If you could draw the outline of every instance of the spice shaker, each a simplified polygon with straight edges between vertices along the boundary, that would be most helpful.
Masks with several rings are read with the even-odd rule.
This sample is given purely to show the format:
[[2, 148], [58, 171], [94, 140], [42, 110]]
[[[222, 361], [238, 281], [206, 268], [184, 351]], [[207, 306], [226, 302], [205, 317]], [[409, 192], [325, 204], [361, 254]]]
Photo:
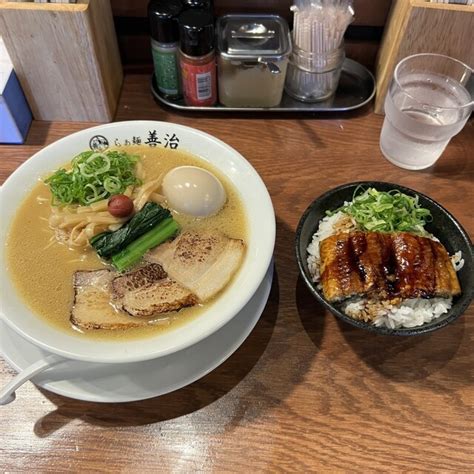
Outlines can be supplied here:
[[192, 106], [212, 106], [217, 102], [216, 70], [214, 44], [214, 35], [213, 16], [211, 12], [201, 9], [190, 9], [185, 11], [179, 16], [180, 34], [180, 64], [182, 79], [183, 96], [186, 104]]
[[273, 107], [279, 104], [282, 97], [288, 60], [291, 50], [291, 40], [287, 22], [281, 16], [268, 14], [231, 14], [220, 17], [217, 22], [216, 30], [217, 34], [219, 99], [222, 104], [231, 107]]
[[151, 44], [154, 67], [156, 80], [159, 91], [166, 97], [173, 98], [177, 98], [181, 96], [181, 80], [179, 70], [179, 61], [178, 57], [179, 49], [179, 31], [177, 18], [182, 10], [182, 4], [180, 0], [152, 0], [148, 6], [148, 13], [151, 37]]

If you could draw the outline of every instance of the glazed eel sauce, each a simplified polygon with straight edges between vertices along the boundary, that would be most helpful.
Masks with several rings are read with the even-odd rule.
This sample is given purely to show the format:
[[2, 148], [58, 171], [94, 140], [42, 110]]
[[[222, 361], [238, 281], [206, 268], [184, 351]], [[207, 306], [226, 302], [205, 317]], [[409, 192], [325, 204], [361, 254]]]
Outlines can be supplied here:
[[352, 293], [375, 293], [378, 297], [389, 299], [397, 297], [406, 298], [430, 298], [440, 294], [455, 294], [453, 287], [449, 281], [454, 269], [450, 272], [446, 265], [451, 265], [448, 254], [442, 245], [428, 238], [406, 233], [353, 232], [349, 234], [341, 234], [336, 243], [335, 248], [336, 256], [330, 265], [335, 266], [330, 271], [345, 294]]

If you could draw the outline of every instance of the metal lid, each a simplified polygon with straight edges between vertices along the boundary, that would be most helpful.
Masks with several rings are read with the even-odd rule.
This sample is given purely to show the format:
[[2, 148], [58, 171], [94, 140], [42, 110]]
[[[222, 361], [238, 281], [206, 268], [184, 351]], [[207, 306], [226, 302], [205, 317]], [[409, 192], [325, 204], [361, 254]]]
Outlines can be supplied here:
[[249, 59], [261, 57], [277, 60], [288, 55], [291, 51], [291, 45], [288, 24], [283, 18], [277, 15], [271, 15], [265, 14], [257, 15], [231, 14], [220, 17], [217, 22], [217, 45], [220, 55], [227, 58], [238, 59]]

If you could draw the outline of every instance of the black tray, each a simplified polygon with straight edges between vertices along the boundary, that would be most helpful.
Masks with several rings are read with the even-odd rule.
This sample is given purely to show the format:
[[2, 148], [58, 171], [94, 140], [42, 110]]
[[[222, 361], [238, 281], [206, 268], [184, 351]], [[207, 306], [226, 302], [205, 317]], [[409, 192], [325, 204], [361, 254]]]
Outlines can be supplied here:
[[154, 75], [152, 76], [151, 85], [151, 90], [155, 98], [162, 103], [170, 107], [184, 111], [234, 112], [247, 112], [251, 111], [260, 112], [336, 112], [355, 110], [367, 104], [375, 96], [375, 81], [373, 76], [369, 70], [357, 62], [346, 58], [344, 62], [338, 87], [334, 96], [324, 101], [316, 103], [306, 103], [295, 100], [284, 93], [281, 103], [275, 107], [228, 107], [218, 104], [214, 106], [189, 106], [185, 104], [183, 99], [175, 100], [171, 100], [162, 96], [157, 87]]

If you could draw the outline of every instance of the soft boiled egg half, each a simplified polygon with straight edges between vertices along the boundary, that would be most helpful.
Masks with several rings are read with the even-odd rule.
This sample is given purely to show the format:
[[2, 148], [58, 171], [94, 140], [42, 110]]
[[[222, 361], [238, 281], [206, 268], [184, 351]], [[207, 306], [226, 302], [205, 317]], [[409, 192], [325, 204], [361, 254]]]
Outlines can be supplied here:
[[202, 168], [194, 166], [181, 166], [173, 169], [168, 172], [163, 179], [162, 186], [162, 191], [170, 207], [177, 212], [197, 217], [207, 217], [216, 214], [224, 205], [227, 198], [225, 190], [222, 184], [216, 176], [210, 172]]

